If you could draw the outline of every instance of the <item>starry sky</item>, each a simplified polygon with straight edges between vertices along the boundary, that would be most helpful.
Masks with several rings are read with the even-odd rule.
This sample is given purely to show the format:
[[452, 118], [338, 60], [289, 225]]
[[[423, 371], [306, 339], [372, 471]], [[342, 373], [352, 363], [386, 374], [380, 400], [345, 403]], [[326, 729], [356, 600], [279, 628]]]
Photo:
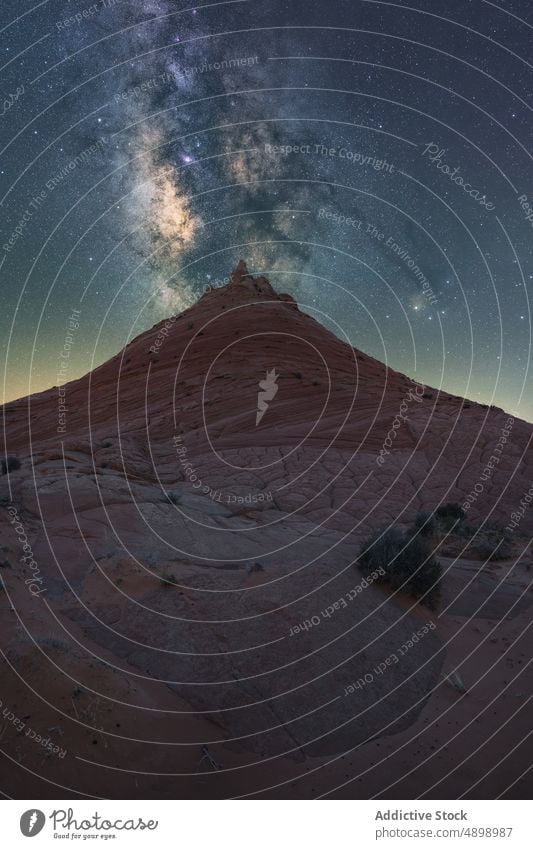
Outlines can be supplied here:
[[355, 346], [424, 383], [504, 409], [533, 422], [530, 297], [533, 291], [533, 185], [530, 153], [533, 13], [528, 0], [400, 0], [391, 3], [380, 0], [231, 0], [194, 5], [188, 0], [2, 1], [0, 32], [2, 91], [0, 107], [0, 332], [5, 402], [56, 385], [59, 357], [69, 333], [68, 379], [77, 378], [119, 351], [129, 340], [158, 321], [193, 304], [208, 283], [221, 285], [242, 256], [252, 273], [265, 274], [277, 289], [291, 293], [305, 310], [339, 334], [339, 326]]

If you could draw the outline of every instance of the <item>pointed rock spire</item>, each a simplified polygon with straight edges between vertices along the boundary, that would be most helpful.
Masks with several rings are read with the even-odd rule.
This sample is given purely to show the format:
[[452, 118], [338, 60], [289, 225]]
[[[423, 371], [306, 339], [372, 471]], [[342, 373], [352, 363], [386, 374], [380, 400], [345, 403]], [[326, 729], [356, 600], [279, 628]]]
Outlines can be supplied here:
[[251, 278], [245, 261], [241, 259], [235, 268], [231, 275], [230, 280], [230, 284], [241, 283], [246, 277]]

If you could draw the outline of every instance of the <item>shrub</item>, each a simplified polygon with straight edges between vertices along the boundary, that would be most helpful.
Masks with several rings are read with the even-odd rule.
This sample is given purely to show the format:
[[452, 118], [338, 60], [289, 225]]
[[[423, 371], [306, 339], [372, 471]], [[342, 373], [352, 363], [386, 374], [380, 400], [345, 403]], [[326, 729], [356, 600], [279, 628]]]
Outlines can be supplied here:
[[438, 527], [441, 531], [446, 533], [454, 529], [457, 531], [460, 523], [466, 519], [466, 514], [463, 510], [460, 505], [456, 503], [449, 502], [439, 507], [435, 512], [435, 516], [437, 520]]
[[512, 536], [512, 532], [510, 531], [502, 524], [499, 522], [493, 521], [491, 522], [484, 522], [484, 528], [489, 532], [495, 535], [497, 539], [505, 541], [510, 542]]
[[440, 519], [452, 519], [461, 521], [466, 518], [466, 514], [459, 504], [451, 502], [449, 502], [438, 507], [434, 514]]
[[9, 456], [2, 459], [1, 464], [2, 474], [4, 475], [8, 473], [8, 472], [12, 472], [21, 468], [21, 461], [17, 457], [13, 456]]
[[467, 556], [477, 559], [481, 559], [485, 561], [495, 561], [511, 559], [513, 555], [513, 548], [511, 543], [505, 538], [501, 537], [499, 538], [488, 535], [487, 536], [473, 539], [469, 544]]
[[401, 531], [395, 528], [390, 528], [386, 531], [378, 530], [372, 533], [363, 544], [358, 559], [358, 567], [366, 578], [379, 569], [385, 570], [385, 574], [377, 577], [376, 583], [386, 583], [390, 581], [390, 572], [395, 568], [391, 562], [404, 545], [405, 538]]
[[176, 586], [173, 574], [167, 573], [160, 576], [160, 582], [163, 588], [168, 588], [172, 586]]
[[414, 527], [416, 531], [418, 531], [421, 536], [428, 537], [435, 535], [437, 528], [437, 523], [433, 514], [428, 511], [420, 511], [415, 518]]
[[376, 531], [363, 543], [358, 560], [359, 569], [367, 576], [381, 568], [384, 573], [377, 578], [375, 582], [387, 584], [393, 589], [401, 589], [411, 594], [432, 610], [437, 608], [440, 595], [440, 583], [442, 575], [441, 565], [433, 556], [428, 541], [419, 535], [410, 536], [409, 532], [405, 534], [394, 527], [384, 531]]
[[401, 584], [405, 584], [405, 589], [411, 593], [414, 597], [420, 599], [430, 610], [436, 610], [440, 599], [440, 584], [442, 576], [442, 568], [440, 562], [433, 556], [432, 551], [426, 540], [419, 536], [415, 536], [409, 539], [400, 559]]

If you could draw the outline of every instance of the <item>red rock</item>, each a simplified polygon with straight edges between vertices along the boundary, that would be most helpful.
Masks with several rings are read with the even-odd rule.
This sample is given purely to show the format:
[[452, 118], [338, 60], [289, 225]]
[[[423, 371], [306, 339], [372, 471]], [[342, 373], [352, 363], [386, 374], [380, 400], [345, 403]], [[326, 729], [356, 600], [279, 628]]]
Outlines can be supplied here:
[[[206, 292], [191, 309], [144, 332], [115, 357], [67, 387], [66, 433], [58, 433], [58, 389], [7, 404], [4, 451], [19, 456], [24, 465], [10, 476], [12, 499], [22, 519], [44, 578], [47, 600], [69, 635], [74, 633], [84, 681], [92, 681], [94, 657], [117, 668], [120, 681], [135, 681], [136, 698], [156, 712], [138, 715], [140, 740], [157, 736], [157, 712], [162, 704], [202, 717], [207, 732], [251, 763], [257, 755], [280, 758], [272, 780], [280, 780], [304, 758], [336, 755], [372, 738], [405, 732], [417, 719], [440, 676], [444, 655], [440, 638], [431, 632], [384, 675], [372, 672], [420, 627], [420, 613], [372, 585], [329, 616], [322, 613], [362, 581], [353, 566], [361, 534], [386, 522], [410, 523], [419, 509], [433, 509], [444, 501], [462, 501], [479, 481], [508, 416], [431, 388], [417, 389], [412, 380], [342, 342], [301, 310], [289, 295], [278, 294], [264, 277], [253, 277], [241, 261], [226, 287]], [[530, 485], [531, 473], [525, 461], [533, 426], [515, 419], [509, 443], [469, 514], [506, 523]], [[4, 514], [1, 521], [12, 569], [5, 570], [8, 592], [46, 635], [55, 632], [58, 624], [26, 590], [16, 535]], [[377, 459], [404, 401], [409, 409], [382, 464]], [[155, 770], [180, 772], [173, 753], [159, 748]], [[174, 736], [197, 747], [205, 740], [188, 737], [191, 728], [179, 714]], [[113, 766], [128, 748], [120, 742], [99, 757]], [[250, 786], [244, 769], [234, 782], [234, 792], [252, 792], [262, 781]], [[373, 683], [345, 696], [345, 690], [369, 673]], [[259, 391], [265, 393], [267, 408], [256, 426]], [[520, 523], [520, 534], [533, 526], [533, 508]], [[483, 578], [483, 599], [490, 597], [490, 575]], [[8, 499], [7, 479], [0, 479], [0, 498]], [[19, 653], [19, 634], [9, 635], [9, 645]], [[310, 619], [313, 625], [290, 636], [292, 630]], [[113, 702], [112, 680], [102, 697]], [[490, 616], [499, 614], [491, 600]]]

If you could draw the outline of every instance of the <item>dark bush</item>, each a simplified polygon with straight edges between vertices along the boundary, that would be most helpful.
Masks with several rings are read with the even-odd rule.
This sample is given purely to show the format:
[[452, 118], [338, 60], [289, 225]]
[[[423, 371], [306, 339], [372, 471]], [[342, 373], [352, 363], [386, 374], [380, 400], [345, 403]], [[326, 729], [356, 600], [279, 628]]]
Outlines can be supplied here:
[[428, 511], [420, 511], [415, 518], [414, 526], [415, 530], [419, 532], [420, 535], [427, 537], [435, 535], [437, 528], [437, 523], [433, 514]]
[[440, 563], [433, 557], [431, 548], [426, 540], [419, 535], [411, 536], [409, 532], [405, 534], [395, 528], [391, 528], [385, 531], [376, 531], [363, 543], [357, 565], [366, 577], [380, 569], [384, 572], [375, 579], [376, 583], [388, 584], [394, 590], [401, 589], [411, 594], [432, 610], [437, 608], [440, 596], [440, 585], [442, 570]]
[[21, 468], [21, 461], [17, 457], [13, 456], [9, 456], [2, 459], [1, 464], [2, 474], [4, 475], [10, 472], [10, 473]]
[[390, 573], [396, 566], [391, 562], [405, 543], [405, 538], [401, 531], [395, 528], [390, 528], [385, 531], [378, 529], [367, 538], [363, 544], [357, 561], [360, 571], [367, 577], [379, 569], [384, 569], [386, 574], [378, 576], [376, 583], [388, 583], [390, 579]]
[[489, 533], [478, 535], [469, 543], [467, 556], [476, 559], [478, 558], [487, 561], [495, 561], [511, 559], [514, 552], [512, 544], [508, 538], [500, 534]]
[[451, 519], [462, 521], [466, 518], [466, 514], [459, 504], [451, 502], [446, 503], [446, 504], [439, 506], [435, 512], [436, 518]]
[[169, 491], [166, 495], [166, 500], [170, 503], [177, 505], [181, 504], [181, 495], [177, 492], [173, 491]]
[[470, 538], [474, 536], [477, 530], [477, 527], [469, 522], [464, 521], [459, 524], [455, 530], [455, 533], [461, 537]]
[[442, 533], [447, 533], [453, 530], [458, 533], [461, 522], [465, 520], [466, 514], [459, 504], [449, 502], [437, 508], [435, 512], [438, 528]]

